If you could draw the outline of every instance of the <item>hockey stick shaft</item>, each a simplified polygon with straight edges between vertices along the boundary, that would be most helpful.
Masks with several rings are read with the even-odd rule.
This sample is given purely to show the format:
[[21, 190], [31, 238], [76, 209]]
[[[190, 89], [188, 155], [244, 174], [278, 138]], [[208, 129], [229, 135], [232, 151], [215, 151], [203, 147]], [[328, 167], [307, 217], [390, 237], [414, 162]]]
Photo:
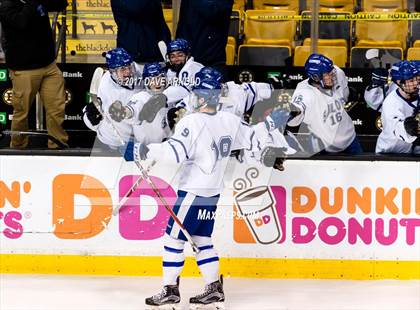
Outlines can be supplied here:
[[41, 136], [46, 137], [53, 142], [59, 146], [59, 147], [64, 149], [68, 147], [56, 138], [46, 133], [39, 132], [25, 131], [5, 130], [0, 132], [0, 135], [12, 136], [14, 135], [33, 136]]
[[[192, 239], [191, 235], [188, 232], [185, 227], [173, 211], [169, 206], [165, 199], [160, 192], [151, 179], [147, 172], [143, 167], [138, 161], [134, 161], [140, 171], [143, 178], [149, 185], [157, 196], [175, 222], [179, 225], [181, 230], [193, 248], [194, 252], [198, 253], [199, 251], [198, 247]], [[98, 98], [96, 90], [99, 84], [97, 77], [99, 76], [99, 70], [95, 71], [90, 90], [92, 101], [95, 106], [101, 114], [104, 119], [108, 122], [117, 138], [119, 139], [121, 146], [125, 145], [125, 143], [121, 136], [121, 135], [110, 118], [104, 112]], [[119, 203], [119, 207], [123, 206]]]
[[[143, 177], [141, 176], [137, 178], [137, 179], [130, 188], [127, 192], [124, 197], [122, 197], [119, 203], [113, 210], [113, 214], [114, 216], [118, 214], [119, 210], [123, 207], [130, 197], [137, 189], [143, 179]], [[155, 165], [156, 161], [153, 161], [149, 167], [148, 167], [147, 171], [153, 166]]]

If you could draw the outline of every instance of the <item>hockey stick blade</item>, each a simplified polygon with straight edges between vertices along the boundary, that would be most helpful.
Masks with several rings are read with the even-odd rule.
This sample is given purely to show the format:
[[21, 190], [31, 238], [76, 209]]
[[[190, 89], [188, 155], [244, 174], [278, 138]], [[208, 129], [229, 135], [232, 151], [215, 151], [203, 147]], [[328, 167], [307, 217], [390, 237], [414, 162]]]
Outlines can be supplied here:
[[158, 44], [159, 50], [162, 56], [164, 62], [166, 62], [167, 48], [167, 46], [165, 42], [163, 41], [159, 41]]
[[379, 58], [379, 50], [374, 48], [372, 49], [368, 49], [365, 54], [366, 59], [369, 60], [373, 59], [374, 58]]
[[100, 67], [97, 67], [94, 72], [91, 82], [89, 92], [92, 95], [97, 95], [100, 83], [101, 80], [104, 73], [104, 69]]

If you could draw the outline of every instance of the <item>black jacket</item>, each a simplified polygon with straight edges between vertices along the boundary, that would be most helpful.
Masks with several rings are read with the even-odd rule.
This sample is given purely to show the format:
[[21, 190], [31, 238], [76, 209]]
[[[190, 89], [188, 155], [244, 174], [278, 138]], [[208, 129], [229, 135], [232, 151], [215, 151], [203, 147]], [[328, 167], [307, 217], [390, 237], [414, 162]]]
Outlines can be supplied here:
[[49, 11], [63, 11], [67, 6], [67, 0], [0, 0], [0, 22], [2, 23], [3, 35], [3, 48], [5, 52], [7, 67], [13, 70], [26, 70], [42, 68], [52, 63], [55, 59], [55, 44], [54, 42], [48, 14]]
[[194, 60], [208, 66], [212, 65], [225, 63], [226, 59], [225, 47], [226, 47], [232, 8], [233, 4], [233, 0], [182, 0], [181, 4], [179, 21], [177, 29], [176, 37], [186, 39], [190, 44], [192, 48], [192, 56], [194, 56]]
[[161, 2], [160, 0], [111, 0], [111, 5], [115, 21], [118, 27], [117, 38], [117, 46], [125, 49], [133, 58], [137, 62], [147, 62], [162, 61], [162, 57], [158, 48], [158, 42], [162, 40], [168, 42], [171, 37], [169, 29], [165, 22]]

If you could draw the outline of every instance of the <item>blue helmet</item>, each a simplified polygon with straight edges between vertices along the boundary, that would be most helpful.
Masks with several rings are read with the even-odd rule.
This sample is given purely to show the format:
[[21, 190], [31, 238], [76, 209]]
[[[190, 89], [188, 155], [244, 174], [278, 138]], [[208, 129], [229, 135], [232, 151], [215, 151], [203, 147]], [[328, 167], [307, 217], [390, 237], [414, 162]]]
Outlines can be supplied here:
[[181, 51], [188, 55], [190, 54], [191, 50], [191, 48], [187, 40], [180, 38], [174, 40], [169, 42], [167, 46], [167, 54], [169, 54], [176, 51]]
[[419, 75], [419, 72], [417, 68], [409, 61], [400, 61], [392, 66], [391, 71], [391, 75], [392, 81], [396, 83], [398, 80], [403, 81], [409, 80]]
[[210, 67], [203, 67], [200, 71], [196, 73], [195, 78], [196, 83], [197, 83], [201, 80], [208, 79], [212, 79], [220, 83], [222, 83], [223, 77], [223, 75], [217, 70]]
[[154, 63], [146, 63], [143, 69], [143, 72], [142, 77], [145, 78], [158, 76], [166, 74], [165, 69], [161, 64], [157, 62], [152, 62]]
[[[144, 67], [142, 76], [143, 80], [143, 85], [147, 90], [153, 92], [151, 93], [156, 93], [161, 92], [165, 89], [167, 85], [166, 74], [165, 68], [161, 64], [157, 62], [151, 63], [146, 63]], [[151, 79], [155, 77], [163, 77], [158, 79]]]
[[116, 48], [107, 52], [105, 56], [107, 65], [109, 69], [116, 69], [120, 67], [124, 67], [129, 65], [133, 63], [133, 60], [131, 56], [125, 49], [121, 48]]
[[416, 67], [416, 68], [420, 75], [420, 60], [414, 60], [410, 62]]
[[317, 82], [321, 82], [322, 85], [322, 78], [324, 73], [328, 73], [332, 71], [334, 68], [333, 62], [330, 59], [323, 55], [319, 54], [311, 54], [308, 58], [306, 62], [304, 67], [305, 71], [309, 78]]
[[[199, 81], [197, 78], [198, 72], [195, 77], [196, 77], [196, 83], [192, 89], [194, 94], [196, 94], [198, 98], [204, 98], [206, 104], [210, 106], [216, 107], [219, 103], [219, 99], [221, 92], [222, 84], [220, 80], [213, 76], [209, 76], [202, 78]], [[195, 106], [196, 109], [201, 106]]]

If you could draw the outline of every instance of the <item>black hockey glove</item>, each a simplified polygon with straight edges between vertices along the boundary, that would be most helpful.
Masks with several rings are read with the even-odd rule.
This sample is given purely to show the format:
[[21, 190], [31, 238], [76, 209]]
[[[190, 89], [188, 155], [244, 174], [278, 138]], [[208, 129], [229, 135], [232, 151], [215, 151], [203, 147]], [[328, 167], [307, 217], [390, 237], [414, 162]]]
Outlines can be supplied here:
[[167, 114], [167, 118], [168, 124], [171, 130], [172, 130], [179, 121], [182, 118], [186, 111], [185, 108], [181, 107], [176, 107], [168, 110]]
[[262, 151], [261, 158], [261, 162], [267, 167], [272, 167], [277, 170], [282, 171], [284, 170], [283, 163], [286, 157], [286, 153], [285, 155], [286, 148], [278, 147], [267, 147]]
[[415, 117], [417, 116], [409, 116], [411, 117], [407, 117], [404, 121], [404, 127], [407, 133], [411, 136], [415, 136], [419, 137], [420, 135], [420, 125], [419, 120]]
[[139, 114], [139, 122], [146, 121], [150, 123], [153, 122], [154, 119], [161, 108], [166, 107], [167, 101], [167, 97], [162, 93], [158, 94], [156, 94], [151, 97], [144, 105], [140, 113]]
[[271, 84], [274, 89], [287, 89], [291, 88], [291, 81], [288, 77], [287, 79], [287, 75], [283, 74], [283, 75], [270, 76], [268, 79], [268, 83]]
[[377, 68], [373, 70], [371, 78], [371, 88], [373, 88], [385, 85], [388, 81], [388, 70], [384, 68]]
[[99, 124], [103, 118], [101, 114], [92, 101], [86, 105], [84, 113], [85, 113], [88, 119], [93, 126], [95, 126]]
[[244, 158], [244, 150], [242, 149], [238, 150], [235, 150], [231, 151], [230, 155], [231, 157], [235, 157], [236, 158], [238, 162], [243, 163], [244, 161], [243, 156]]

